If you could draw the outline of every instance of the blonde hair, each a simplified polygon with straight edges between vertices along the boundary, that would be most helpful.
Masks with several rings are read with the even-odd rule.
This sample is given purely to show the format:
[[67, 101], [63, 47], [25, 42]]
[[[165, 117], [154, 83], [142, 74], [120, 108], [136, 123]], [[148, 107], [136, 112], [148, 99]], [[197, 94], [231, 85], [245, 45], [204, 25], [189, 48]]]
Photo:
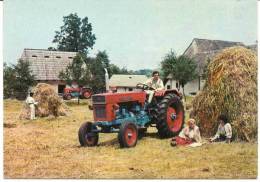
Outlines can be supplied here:
[[194, 124], [195, 124], [195, 119], [191, 118], [187, 121], [187, 125]]

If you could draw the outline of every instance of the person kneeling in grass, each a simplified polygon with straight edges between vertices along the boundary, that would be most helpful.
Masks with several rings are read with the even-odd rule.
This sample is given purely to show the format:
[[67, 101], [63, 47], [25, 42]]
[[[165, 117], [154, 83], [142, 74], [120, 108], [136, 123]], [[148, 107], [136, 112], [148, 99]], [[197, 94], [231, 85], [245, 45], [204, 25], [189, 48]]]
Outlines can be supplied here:
[[190, 119], [187, 121], [187, 125], [179, 134], [179, 136], [175, 137], [172, 138], [171, 144], [172, 146], [181, 145], [188, 145], [194, 143], [194, 142], [201, 143], [201, 137], [199, 127], [195, 124], [195, 120], [194, 119]]
[[226, 143], [230, 143], [231, 142], [232, 134], [232, 129], [231, 125], [228, 121], [227, 117], [225, 115], [221, 114], [218, 118], [218, 120], [220, 123], [218, 127], [217, 133], [216, 133], [214, 137], [210, 138], [210, 142], [217, 142], [226, 141]]

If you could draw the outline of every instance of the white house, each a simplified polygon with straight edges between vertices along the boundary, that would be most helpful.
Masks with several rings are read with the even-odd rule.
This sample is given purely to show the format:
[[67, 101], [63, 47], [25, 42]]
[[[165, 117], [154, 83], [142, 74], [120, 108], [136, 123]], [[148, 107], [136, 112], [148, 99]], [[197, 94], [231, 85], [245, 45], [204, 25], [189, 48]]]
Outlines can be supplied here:
[[147, 81], [148, 77], [145, 75], [129, 75], [115, 74], [110, 78], [109, 83], [110, 90], [116, 91], [117, 92], [121, 92], [136, 91], [136, 85], [139, 83], [143, 83]]
[[[193, 80], [187, 83], [184, 88], [185, 95], [196, 95], [197, 92], [202, 89], [205, 83], [205, 80], [201, 79], [200, 78], [200, 82], [199, 79], [194, 79], [196, 80]], [[183, 95], [183, 91], [182, 88], [177, 81], [173, 79], [171, 74], [167, 77], [165, 85], [165, 89], [179, 89], [179, 90]]]

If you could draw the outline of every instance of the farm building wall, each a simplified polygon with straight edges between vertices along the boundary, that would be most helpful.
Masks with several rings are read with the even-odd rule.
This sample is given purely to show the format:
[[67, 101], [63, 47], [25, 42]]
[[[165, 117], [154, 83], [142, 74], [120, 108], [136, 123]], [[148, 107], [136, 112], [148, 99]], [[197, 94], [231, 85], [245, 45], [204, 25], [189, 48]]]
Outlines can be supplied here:
[[[184, 88], [185, 95], [195, 95], [199, 90], [199, 79], [194, 79], [196, 80], [193, 80], [187, 83]], [[166, 82], [165, 87], [165, 89], [177, 89], [178, 87], [178, 82], [177, 84], [176, 80], [170, 79]], [[200, 80], [200, 90], [202, 89], [205, 83], [205, 80]], [[183, 95], [183, 90], [181, 86], [180, 89], [180, 91]]]

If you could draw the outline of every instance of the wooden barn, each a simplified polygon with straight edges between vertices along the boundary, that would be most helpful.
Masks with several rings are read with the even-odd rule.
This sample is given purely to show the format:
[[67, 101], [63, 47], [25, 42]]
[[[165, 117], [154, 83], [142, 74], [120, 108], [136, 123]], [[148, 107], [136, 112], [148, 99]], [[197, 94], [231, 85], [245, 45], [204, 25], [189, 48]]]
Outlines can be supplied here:
[[[58, 77], [60, 72], [65, 69], [68, 65], [68, 64], [72, 62], [74, 57], [76, 56], [76, 52], [51, 51], [43, 49], [24, 49], [23, 54], [22, 52], [21, 60], [28, 61], [29, 61], [30, 65], [30, 68], [38, 83], [46, 83], [52, 85], [56, 92], [61, 94], [66, 86], [66, 83]], [[75, 86], [77, 86], [76, 83]]]

